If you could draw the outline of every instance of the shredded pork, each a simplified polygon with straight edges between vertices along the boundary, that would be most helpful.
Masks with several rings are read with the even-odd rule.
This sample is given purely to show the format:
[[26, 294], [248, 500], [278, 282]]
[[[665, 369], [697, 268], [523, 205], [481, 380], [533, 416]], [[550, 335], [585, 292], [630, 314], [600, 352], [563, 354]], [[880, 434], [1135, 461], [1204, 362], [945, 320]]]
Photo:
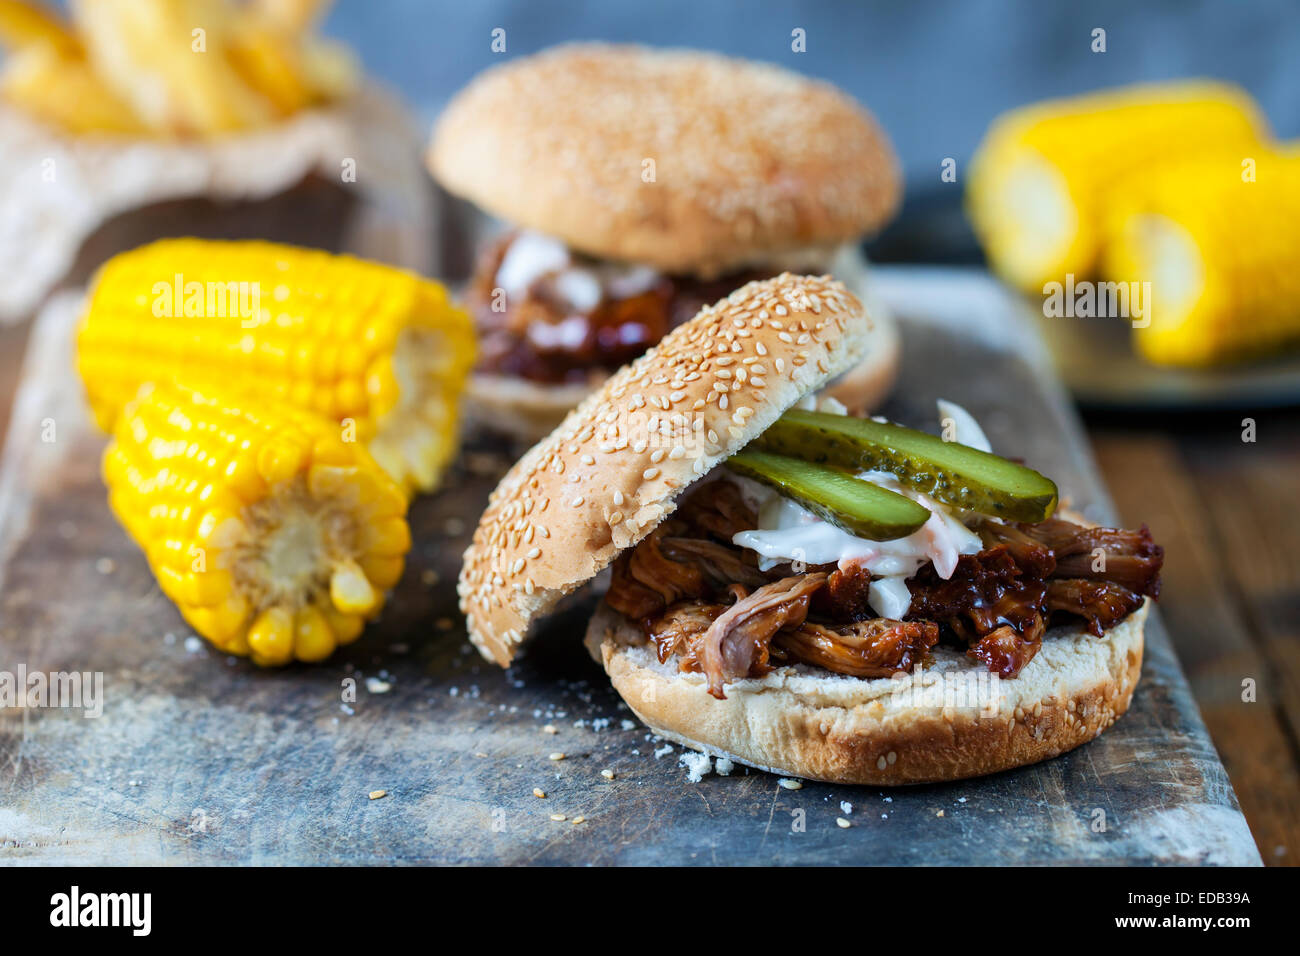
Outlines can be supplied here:
[[960, 556], [953, 574], [944, 579], [928, 564], [907, 580], [912, 602], [904, 622], [876, 617], [869, 604], [870, 572], [855, 564], [793, 569], [788, 564], [760, 572], [754, 553], [730, 544], [735, 533], [755, 527], [756, 517], [732, 482], [713, 480], [692, 491], [675, 514], [638, 545], [618, 557], [606, 601], [615, 609], [639, 622], [663, 662], [676, 658], [680, 669], [704, 673], [711, 694], [722, 699], [726, 682], [765, 675], [772, 667], [798, 663], [864, 679], [912, 671], [944, 636], [967, 646], [967, 655], [1003, 678], [1015, 678], [1036, 654], [1053, 619], [1083, 619], [1089, 632], [1098, 637], [1140, 607], [1145, 596], [1157, 597], [1163, 552], [1146, 529], [1089, 528], [1056, 518], [1035, 525], [983, 522], [976, 527], [985, 548], [976, 554]]

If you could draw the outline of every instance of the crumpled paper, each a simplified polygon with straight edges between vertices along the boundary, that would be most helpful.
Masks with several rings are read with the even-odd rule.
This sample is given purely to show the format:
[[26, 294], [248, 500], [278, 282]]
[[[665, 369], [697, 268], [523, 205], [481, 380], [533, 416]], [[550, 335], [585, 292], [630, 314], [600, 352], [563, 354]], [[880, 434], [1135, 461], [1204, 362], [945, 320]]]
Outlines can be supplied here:
[[[433, 210], [416, 135], [394, 97], [370, 85], [341, 104], [303, 112], [278, 125], [209, 142], [182, 142], [100, 137], [75, 137], [58, 132], [9, 106], [0, 104], [0, 311], [0, 324], [11, 324], [30, 314], [67, 273], [85, 239], [109, 218], [129, 210], [162, 201], [191, 198], [258, 200], [286, 191], [312, 171], [359, 191], [359, 202], [343, 244], [346, 251], [417, 270], [427, 269], [432, 260]], [[355, 161], [355, 183], [344, 180], [345, 161]]]

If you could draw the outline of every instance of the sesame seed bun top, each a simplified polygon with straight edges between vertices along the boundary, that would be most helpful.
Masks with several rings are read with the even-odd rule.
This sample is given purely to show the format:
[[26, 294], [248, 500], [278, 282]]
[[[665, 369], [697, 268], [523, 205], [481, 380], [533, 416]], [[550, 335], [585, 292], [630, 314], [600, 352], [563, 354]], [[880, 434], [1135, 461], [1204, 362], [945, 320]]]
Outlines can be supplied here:
[[427, 160], [436, 178], [450, 191], [515, 224], [548, 233], [593, 256], [646, 263], [667, 272], [717, 274], [799, 247], [837, 245], [879, 228], [897, 209], [901, 186], [897, 162], [885, 135], [867, 111], [838, 89], [776, 66], [696, 51], [576, 43], [488, 69], [452, 100], [436, 126]]
[[669, 514], [684, 489], [766, 430], [788, 407], [861, 361], [878, 340], [862, 304], [833, 278], [784, 275], [746, 285], [675, 330], [642, 357], [616, 373], [508, 471], [492, 495], [464, 557], [458, 588], [470, 638], [485, 656], [506, 667], [514, 657], [532, 622], [612, 563], [619, 552], [640, 542]]

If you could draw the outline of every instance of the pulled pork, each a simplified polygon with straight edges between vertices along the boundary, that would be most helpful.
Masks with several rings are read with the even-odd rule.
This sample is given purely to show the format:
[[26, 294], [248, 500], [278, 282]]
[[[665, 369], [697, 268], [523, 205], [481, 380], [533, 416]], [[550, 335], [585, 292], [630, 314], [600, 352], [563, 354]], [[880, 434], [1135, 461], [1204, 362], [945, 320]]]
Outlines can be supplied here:
[[522, 295], [499, 301], [496, 276], [515, 234], [508, 234], [486, 247], [477, 262], [465, 297], [480, 333], [480, 366], [489, 371], [544, 383], [586, 382], [594, 371], [611, 372], [642, 354], [672, 329], [692, 318], [704, 305], [715, 302], [751, 280], [765, 278], [774, 273], [753, 270], [708, 280], [684, 276], [659, 276], [648, 290], [624, 297], [605, 297], [590, 311], [577, 311], [542, 278]]
[[704, 672], [709, 680], [709, 693], [724, 700], [723, 683], [747, 677], [760, 677], [776, 665], [806, 663], [855, 677], [886, 677], [903, 670], [909, 672], [939, 640], [939, 625], [927, 622], [904, 622], [878, 618], [834, 627], [807, 621], [810, 599], [826, 582], [826, 572], [817, 572], [773, 581], [750, 594], [740, 587], [731, 589], [736, 601], [731, 605], [698, 601], [681, 602], [645, 622], [646, 633], [655, 644], [661, 663], [677, 656], [681, 670]]
[[792, 631], [780, 631], [774, 639], [772, 659], [780, 663], [801, 662], [818, 666], [834, 672], [861, 678], [887, 677], [899, 672], [910, 672], [939, 640], [939, 626], [931, 622], [906, 622], [876, 618], [839, 626], [828, 626], [807, 621]]
[[932, 565], [926, 565], [907, 581], [912, 598], [907, 619], [934, 621], [945, 625], [958, 636], [973, 644], [967, 655], [983, 662], [990, 670], [1005, 678], [1015, 677], [1035, 654], [1045, 627], [1044, 602], [1047, 590], [1047, 580], [1023, 570], [1013, 555], [1011, 545], [999, 544], [973, 555], [961, 555], [953, 574], [946, 580], [940, 578]]
[[732, 482], [712, 481], [692, 491], [672, 517], [615, 562], [607, 603], [641, 625], [663, 662], [676, 658], [681, 670], [703, 672], [711, 694], [723, 699], [725, 682], [764, 675], [775, 666], [801, 663], [856, 677], [871, 678], [912, 671], [945, 634], [967, 646], [967, 655], [1003, 678], [1014, 678], [1037, 653], [1047, 628], [1057, 618], [1083, 618], [1090, 633], [1099, 636], [1139, 608], [1145, 596], [1157, 597], [1163, 553], [1144, 525], [1139, 531], [1086, 527], [1056, 518], [1034, 525], [984, 522], [976, 528], [985, 547], [979, 553], [960, 556], [953, 574], [945, 580], [928, 564], [906, 581], [913, 600], [904, 622], [875, 617], [869, 603], [870, 572], [857, 565], [811, 567], [793, 574], [789, 564], [761, 572], [753, 553], [730, 544], [733, 535], [756, 525], [756, 517]]
[[1097, 636], [1140, 607], [1144, 596], [1158, 597], [1163, 549], [1155, 544], [1146, 525], [1137, 530], [1086, 527], [1055, 517], [1038, 524], [1003, 525], [985, 521], [978, 529], [986, 550], [961, 557], [954, 573], [946, 582], [929, 565], [907, 581], [912, 598], [908, 619], [937, 621], [972, 644], [967, 654], [1003, 677], [1014, 678], [1036, 653], [1052, 614], [1085, 618], [1089, 632]]

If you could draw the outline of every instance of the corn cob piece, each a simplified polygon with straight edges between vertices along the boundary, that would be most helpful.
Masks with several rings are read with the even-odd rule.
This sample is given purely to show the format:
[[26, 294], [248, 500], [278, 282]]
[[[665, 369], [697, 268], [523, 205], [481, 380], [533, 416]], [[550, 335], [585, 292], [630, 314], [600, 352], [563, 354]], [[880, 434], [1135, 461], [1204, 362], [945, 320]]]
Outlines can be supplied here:
[[1265, 120], [1247, 94], [1232, 86], [1210, 82], [1190, 81], [1134, 87], [1032, 105], [1003, 114], [990, 128], [971, 163], [967, 212], [996, 272], [1027, 291], [1041, 291], [1044, 283], [1096, 274], [1110, 186], [1129, 174], [1150, 173], [1160, 161], [1205, 152], [1236, 143], [1255, 143], [1269, 136]]
[[358, 444], [343, 441], [332, 424], [310, 413], [279, 405], [245, 405], [219, 391], [195, 391], [177, 383], [146, 385], [124, 413], [102, 463], [112, 509], [133, 539], [143, 548], [162, 590], [200, 634], [224, 651], [267, 665], [320, 660], [359, 636], [366, 620], [379, 612], [386, 591], [399, 580], [410, 544], [405, 495]]
[[401, 270], [345, 256], [263, 242], [229, 242], [183, 239], [159, 241], [113, 258], [98, 272], [78, 338], [78, 367], [96, 420], [108, 431], [141, 383], [180, 377], [195, 388], [214, 387], [309, 410], [338, 423], [336, 431], [367, 446], [374, 458], [407, 490], [435, 489], [456, 448], [459, 398], [474, 357], [473, 328], [467, 315], [451, 303], [443, 286]]
[[[1300, 153], [1259, 150], [1232, 151], [1173, 163], [1156, 175], [1117, 189], [1116, 207], [1109, 222], [1105, 274], [1115, 281], [1150, 282], [1150, 326], [1133, 330], [1134, 345], [1147, 360], [1162, 365], [1203, 366], [1263, 355], [1300, 341]], [[1244, 159], [1253, 160], [1253, 168], [1244, 168]]]

